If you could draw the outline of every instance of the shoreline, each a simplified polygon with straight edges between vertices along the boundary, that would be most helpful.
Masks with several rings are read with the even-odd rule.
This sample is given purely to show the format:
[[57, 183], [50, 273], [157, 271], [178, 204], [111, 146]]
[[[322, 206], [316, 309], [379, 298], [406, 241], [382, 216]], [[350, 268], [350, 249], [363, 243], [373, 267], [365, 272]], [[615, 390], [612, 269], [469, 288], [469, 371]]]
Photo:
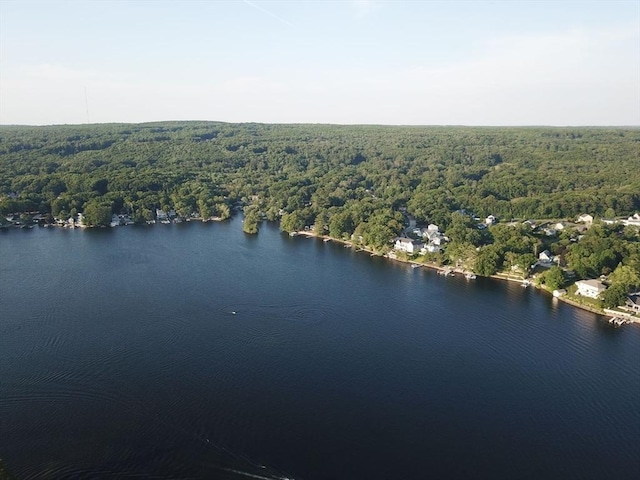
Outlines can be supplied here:
[[[405, 260], [397, 258], [392, 258], [387, 255], [380, 255], [370, 249], [365, 247], [357, 246], [356, 252], [363, 251], [371, 254], [377, 256], [401, 263], [413, 265], [429, 268], [437, 271], [438, 273], [443, 272], [452, 272], [466, 274], [463, 270], [450, 267], [444, 267], [432, 264], [422, 263], [410, 260]], [[549, 291], [531, 282], [529, 285], [536, 289], [547, 293], [553, 298], [579, 309], [596, 314], [604, 319], [609, 315], [614, 315], [597, 308], [579, 303], [564, 296], [556, 297]], [[310, 231], [296, 231], [294, 236], [304, 236], [308, 238], [317, 238], [326, 241], [333, 241], [349, 247], [355, 247], [354, 243], [350, 241], [334, 238], [327, 235], [317, 235]], [[510, 278], [509, 276], [498, 275], [484, 276], [476, 274], [478, 277], [491, 278], [497, 280], [522, 284], [525, 279]], [[629, 323], [640, 325], [640, 319], [633, 318]]]
[[[370, 254], [370, 256], [376, 256], [400, 263], [413, 265], [415, 269], [419, 267], [428, 268], [434, 270], [438, 273], [454, 273], [465, 275], [474, 272], [467, 272], [462, 269], [450, 266], [441, 266], [431, 263], [423, 263], [407, 259], [392, 257], [387, 254], [381, 255], [367, 247], [358, 245], [348, 240], [339, 239], [326, 235], [316, 235], [313, 231], [307, 230], [302, 230], [289, 233], [290, 236], [301, 236], [320, 239], [324, 242], [332, 241], [344, 245], [345, 247], [354, 248], [356, 252], [365, 252]], [[564, 296], [556, 297], [547, 289], [530, 282], [527, 286], [533, 286], [535, 289], [543, 291], [560, 301], [579, 309], [593, 313], [604, 318], [608, 316], [618, 317], [627, 319], [627, 323], [640, 325], [640, 318], [614, 311], [607, 311], [588, 305], [577, 302]], [[3, 230], [11, 227], [18, 228], [33, 228], [37, 226], [70, 229], [107, 228], [108, 227], [88, 227], [84, 225], [56, 224], [21, 226], [9, 225], [3, 226]], [[528, 279], [523, 279], [513, 278], [509, 275], [501, 275], [497, 274], [489, 276], [485, 276], [473, 273], [479, 277], [487, 278], [521, 284]], [[168, 222], [174, 224], [182, 223], [199, 222], [205, 223], [212, 222], [220, 222], [224, 220], [219, 217], [210, 217], [206, 219], [200, 218], [191, 218], [187, 219], [182, 222]], [[140, 225], [144, 226], [148, 226], [151, 221]]]

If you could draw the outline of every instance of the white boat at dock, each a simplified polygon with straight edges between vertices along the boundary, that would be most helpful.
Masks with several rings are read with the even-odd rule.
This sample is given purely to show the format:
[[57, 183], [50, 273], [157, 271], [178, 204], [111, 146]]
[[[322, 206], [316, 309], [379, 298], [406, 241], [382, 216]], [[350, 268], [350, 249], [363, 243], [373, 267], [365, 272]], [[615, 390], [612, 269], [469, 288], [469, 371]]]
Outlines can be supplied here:
[[475, 274], [471, 273], [467, 273], [466, 275], [465, 273], [465, 278], [469, 280], [474, 279], [478, 278], [477, 277]]

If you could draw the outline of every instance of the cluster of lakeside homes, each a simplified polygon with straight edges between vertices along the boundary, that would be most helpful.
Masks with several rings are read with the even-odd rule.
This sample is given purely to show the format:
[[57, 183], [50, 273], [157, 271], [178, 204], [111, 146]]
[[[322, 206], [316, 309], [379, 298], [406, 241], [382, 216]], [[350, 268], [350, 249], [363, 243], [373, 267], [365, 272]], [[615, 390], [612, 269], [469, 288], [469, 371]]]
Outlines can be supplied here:
[[396, 237], [394, 240], [394, 250], [404, 252], [411, 254], [419, 254], [424, 255], [427, 253], [435, 253], [440, 251], [443, 244], [449, 240], [446, 236], [441, 233], [438, 226], [434, 224], [430, 224], [425, 228], [414, 228], [411, 233], [421, 240], [405, 237]]
[[[449, 240], [439, 229], [437, 225], [431, 224], [424, 228], [407, 228], [402, 236], [396, 237], [394, 241], [394, 252], [404, 252], [410, 255], [423, 255], [440, 252]], [[507, 224], [514, 226], [521, 224], [526, 224], [539, 235], [552, 237], [557, 235], [565, 229], [570, 228], [580, 234], [572, 240], [578, 241], [582, 238], [581, 234], [593, 224], [594, 216], [587, 214], [583, 214], [578, 217], [575, 222], [548, 222], [538, 225], [532, 221], [517, 222], [513, 221]], [[607, 288], [605, 276], [598, 279], [579, 280], [575, 282], [575, 295], [593, 299], [600, 299], [602, 294]], [[632, 318], [640, 317], [640, 293], [628, 295], [625, 304], [618, 307], [621, 315], [627, 315]], [[537, 267], [548, 269], [555, 265], [561, 266], [562, 258], [545, 249], [539, 253], [537, 260], [531, 267], [532, 271]], [[628, 226], [640, 227], [640, 213], [636, 213], [626, 219], [612, 220], [601, 220], [606, 224], [613, 224], [618, 223]], [[483, 229], [496, 223], [498, 219], [490, 214], [483, 222], [477, 224], [477, 229]], [[554, 297], [562, 297], [568, 293], [565, 289], [553, 291]], [[530, 280], [524, 279], [523, 286], [531, 284]], [[567, 275], [572, 276], [572, 272], [566, 271]], [[410, 219], [410, 224], [416, 222]], [[393, 252], [390, 258], [395, 258]], [[473, 218], [479, 222], [480, 218]]]

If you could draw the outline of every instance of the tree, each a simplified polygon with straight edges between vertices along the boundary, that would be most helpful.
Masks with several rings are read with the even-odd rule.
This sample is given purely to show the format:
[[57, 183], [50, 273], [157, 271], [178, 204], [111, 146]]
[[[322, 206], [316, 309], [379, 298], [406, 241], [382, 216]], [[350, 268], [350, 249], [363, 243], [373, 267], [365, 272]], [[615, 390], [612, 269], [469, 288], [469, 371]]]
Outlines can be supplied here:
[[204, 221], [208, 220], [212, 215], [212, 212], [211, 207], [209, 204], [208, 199], [204, 198], [200, 198], [197, 203], [200, 216]]
[[140, 224], [153, 220], [153, 213], [150, 209], [144, 208], [139, 208], [135, 211], [133, 219], [135, 223]]
[[271, 222], [276, 221], [278, 217], [279, 211], [277, 207], [273, 206], [272, 206], [267, 209], [266, 214], [267, 220]]
[[478, 246], [482, 243], [482, 235], [475, 225], [472, 218], [470, 216], [458, 213], [451, 214], [452, 223], [446, 231], [446, 234], [451, 240], [463, 243], [467, 243]]
[[627, 297], [628, 290], [623, 285], [619, 284], [613, 284], [603, 292], [601, 294], [602, 303], [605, 308], [614, 308], [620, 305], [624, 304]]
[[633, 288], [636, 288], [640, 286], [640, 276], [634, 268], [630, 266], [619, 264], [614, 271], [610, 276], [609, 279], [613, 285], [620, 285], [624, 287], [627, 291]]
[[291, 213], [286, 213], [282, 215], [280, 223], [280, 230], [287, 232], [293, 232], [303, 230], [305, 225], [305, 220], [300, 211], [295, 211]]
[[314, 223], [315, 227], [314, 228], [314, 233], [317, 235], [324, 235], [325, 231], [325, 227], [329, 225], [329, 217], [327, 211], [323, 209], [316, 215]]
[[445, 254], [454, 265], [462, 265], [468, 268], [474, 265], [477, 254], [477, 250], [472, 244], [453, 241], [447, 245]]
[[226, 220], [230, 218], [231, 214], [229, 206], [224, 203], [219, 203], [221, 204], [217, 204], [216, 209], [217, 207], [218, 214], [221, 220]]
[[545, 285], [551, 290], [555, 290], [560, 289], [564, 286], [566, 281], [564, 273], [562, 269], [557, 266], [552, 266], [548, 271], [544, 273], [542, 280]]
[[332, 216], [329, 225], [329, 232], [331, 237], [338, 238], [348, 238], [353, 232], [354, 227], [352, 219], [348, 211], [342, 210]]
[[258, 224], [260, 219], [258, 209], [255, 207], [249, 207], [245, 209], [245, 218], [243, 224], [243, 231], [248, 234], [257, 234], [259, 230]]
[[473, 268], [474, 272], [480, 275], [487, 276], [494, 275], [498, 269], [500, 261], [500, 256], [493, 245], [489, 245], [481, 248], [476, 257]]
[[112, 212], [111, 206], [105, 204], [94, 198], [85, 204], [83, 215], [84, 215], [84, 223], [89, 226], [108, 226], [111, 220]]

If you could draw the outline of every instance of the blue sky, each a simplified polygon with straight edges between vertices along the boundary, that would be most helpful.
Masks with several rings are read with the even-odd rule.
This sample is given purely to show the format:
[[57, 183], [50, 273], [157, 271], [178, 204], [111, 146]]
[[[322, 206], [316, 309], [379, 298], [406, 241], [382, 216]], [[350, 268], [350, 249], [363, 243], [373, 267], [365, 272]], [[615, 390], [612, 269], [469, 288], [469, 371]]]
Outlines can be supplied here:
[[640, 1], [449, 1], [396, 1], [388, 0], [330, 1], [102, 1], [80, 2], [1, 0], [0, 5], [0, 124], [41, 124], [157, 121], [164, 120], [215, 120], [235, 122], [455, 125], [640, 125]]

